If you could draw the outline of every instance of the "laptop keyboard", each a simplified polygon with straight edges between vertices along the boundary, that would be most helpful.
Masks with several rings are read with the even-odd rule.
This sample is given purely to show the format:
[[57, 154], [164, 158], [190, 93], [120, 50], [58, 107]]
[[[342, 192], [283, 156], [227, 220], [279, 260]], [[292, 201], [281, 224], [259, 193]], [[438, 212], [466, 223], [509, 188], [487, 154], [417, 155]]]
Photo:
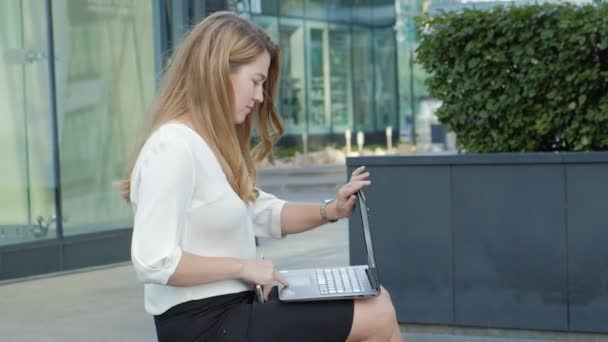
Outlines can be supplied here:
[[321, 294], [332, 294], [355, 293], [362, 292], [362, 286], [357, 272], [352, 268], [328, 268], [324, 269], [320, 269], [316, 270], [317, 280], [319, 288]]

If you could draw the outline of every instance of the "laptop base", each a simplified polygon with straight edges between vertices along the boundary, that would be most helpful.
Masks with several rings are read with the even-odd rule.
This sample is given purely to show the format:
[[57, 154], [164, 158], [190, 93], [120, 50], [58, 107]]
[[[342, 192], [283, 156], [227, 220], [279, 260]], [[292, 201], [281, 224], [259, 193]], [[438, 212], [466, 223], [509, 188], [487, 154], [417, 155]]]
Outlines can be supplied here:
[[290, 270], [281, 270], [280, 274], [290, 283], [288, 288], [279, 283], [278, 288], [279, 300], [286, 302], [334, 300], [373, 297], [378, 295], [379, 291], [372, 286], [367, 273], [368, 265], [361, 265], [357, 266], [330, 267]]

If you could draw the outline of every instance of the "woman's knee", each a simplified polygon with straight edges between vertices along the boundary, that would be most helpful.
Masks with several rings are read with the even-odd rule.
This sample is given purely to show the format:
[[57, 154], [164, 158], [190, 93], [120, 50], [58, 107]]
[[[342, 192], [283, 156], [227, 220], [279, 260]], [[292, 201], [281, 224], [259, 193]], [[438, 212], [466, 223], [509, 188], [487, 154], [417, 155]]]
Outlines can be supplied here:
[[390, 320], [393, 324], [396, 320], [396, 314], [394, 306], [391, 299], [390, 294], [385, 288], [381, 286], [381, 291], [379, 297], [380, 302], [379, 305], [381, 306], [380, 310], [382, 310], [384, 314], [386, 319]]
[[387, 341], [392, 335], [396, 321], [396, 317], [395, 310], [391, 301], [389, 292], [382, 288], [379, 296], [372, 298], [357, 300], [355, 302], [355, 309], [351, 331], [348, 341], [359, 341], [363, 340], [378, 341]]

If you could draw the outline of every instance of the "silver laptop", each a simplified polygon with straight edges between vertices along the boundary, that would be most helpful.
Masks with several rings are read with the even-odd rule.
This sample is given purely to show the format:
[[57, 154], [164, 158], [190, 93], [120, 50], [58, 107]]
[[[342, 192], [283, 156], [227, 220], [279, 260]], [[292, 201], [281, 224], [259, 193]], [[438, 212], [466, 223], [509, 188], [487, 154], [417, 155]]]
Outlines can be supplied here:
[[373, 249], [371, 232], [369, 227], [368, 210], [364, 193], [360, 190], [357, 194], [359, 211], [361, 216], [366, 249], [368, 257], [368, 265], [333, 267], [327, 267], [314, 269], [280, 270], [281, 275], [289, 282], [289, 288], [279, 283], [278, 288], [279, 299], [286, 302], [293, 301], [311, 301], [345, 299], [363, 297], [372, 297], [380, 294], [380, 287]]

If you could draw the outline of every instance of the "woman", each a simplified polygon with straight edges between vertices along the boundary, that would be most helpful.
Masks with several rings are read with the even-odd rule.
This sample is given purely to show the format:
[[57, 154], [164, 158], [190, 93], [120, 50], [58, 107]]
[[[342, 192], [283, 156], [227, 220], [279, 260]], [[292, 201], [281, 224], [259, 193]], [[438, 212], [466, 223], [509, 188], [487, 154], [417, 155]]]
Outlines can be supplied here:
[[[229, 12], [217, 12], [199, 23], [185, 38], [164, 75], [164, 81], [152, 109], [151, 126], [123, 189], [125, 198], [132, 203], [135, 214], [132, 247], [132, 261], [139, 278], [144, 283], [146, 311], [153, 315], [159, 341], [401, 341], [394, 310], [386, 289], [378, 298], [291, 304], [279, 302], [272, 287], [274, 280], [288, 286], [270, 261], [256, 260], [254, 236], [281, 237], [310, 230], [328, 221], [352, 215], [356, 191], [371, 183], [363, 168], [355, 170], [350, 181], [339, 190], [335, 201], [326, 205], [287, 203], [256, 188], [254, 163], [266, 157], [284, 129], [272, 103], [276, 91], [279, 72], [279, 49], [259, 27]], [[252, 287], [257, 284], [264, 285], [264, 295], [269, 301], [265, 303], [255, 302]], [[260, 141], [250, 151], [250, 138], [255, 127]]]

